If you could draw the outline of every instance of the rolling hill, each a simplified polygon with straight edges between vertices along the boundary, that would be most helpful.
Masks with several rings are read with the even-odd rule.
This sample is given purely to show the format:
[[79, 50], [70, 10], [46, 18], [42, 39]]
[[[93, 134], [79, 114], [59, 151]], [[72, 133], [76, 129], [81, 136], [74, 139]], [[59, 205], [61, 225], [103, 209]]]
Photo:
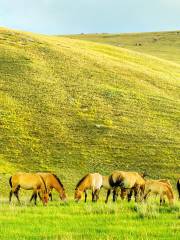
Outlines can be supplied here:
[[176, 62], [180, 64], [180, 31], [173, 31], [169, 32], [158, 32], [140, 33], [118, 34], [83, 34], [67, 36], [73, 39], [78, 39], [85, 40], [102, 43], [104, 44], [108, 44], [119, 47], [137, 51], [142, 53], [146, 53], [150, 55], [156, 56], [164, 59]]
[[[12, 172], [21, 170], [36, 171], [54, 171], [59, 175], [67, 188], [73, 189], [77, 180], [88, 172], [100, 172], [107, 175], [114, 169], [147, 171], [150, 177], [167, 177], [173, 180], [179, 176], [180, 165], [179, 156], [179, 144], [180, 140], [179, 129], [180, 105], [179, 93], [180, 81], [180, 64], [176, 61], [171, 61], [155, 57], [148, 55], [148, 50], [143, 53], [105, 44], [79, 40], [69, 37], [47, 36], [21, 32], [0, 28], [0, 99], [1, 109], [0, 116], [1, 126], [0, 130], [1, 142], [0, 171], [3, 179], [8, 178]], [[156, 55], [162, 57], [161, 53]]]

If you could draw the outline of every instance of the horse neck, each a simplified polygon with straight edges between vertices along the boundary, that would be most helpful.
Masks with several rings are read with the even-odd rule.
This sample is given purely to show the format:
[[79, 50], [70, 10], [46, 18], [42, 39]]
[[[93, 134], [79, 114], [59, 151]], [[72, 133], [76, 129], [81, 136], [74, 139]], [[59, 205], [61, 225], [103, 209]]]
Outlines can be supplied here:
[[90, 188], [90, 179], [89, 174], [81, 183], [77, 188], [79, 189], [77, 190], [83, 191], [89, 188]]
[[47, 187], [44, 179], [40, 174], [41, 184], [41, 189], [47, 193]]
[[57, 192], [61, 193], [64, 189], [55, 177], [53, 175], [52, 187], [56, 189]]

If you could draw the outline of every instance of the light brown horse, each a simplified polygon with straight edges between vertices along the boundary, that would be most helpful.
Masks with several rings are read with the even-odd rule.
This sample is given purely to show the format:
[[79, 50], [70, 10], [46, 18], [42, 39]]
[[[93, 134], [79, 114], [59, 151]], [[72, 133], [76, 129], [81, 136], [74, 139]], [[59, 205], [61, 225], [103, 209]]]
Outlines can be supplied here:
[[81, 199], [83, 191], [85, 194], [85, 201], [86, 203], [87, 195], [87, 190], [90, 189], [92, 190], [92, 200], [93, 202], [98, 200], [99, 196], [99, 193], [102, 186], [102, 176], [98, 173], [94, 173], [90, 174], [90, 173], [86, 175], [77, 183], [75, 190], [75, 194], [74, 195], [75, 201], [79, 201]]
[[[110, 177], [108, 176], [103, 176], [102, 179], [103, 177], [103, 182], [102, 187], [106, 189], [107, 191], [106, 200], [105, 198], [105, 203], [107, 203], [109, 198], [109, 196], [112, 192], [113, 194], [113, 202], [115, 202], [119, 193], [119, 189], [120, 191], [119, 187], [112, 187], [110, 184]], [[122, 192], [121, 190], [121, 195], [120, 195], [123, 200], [124, 197], [123, 190]]]
[[179, 201], [180, 199], [180, 177], [177, 182], [177, 188], [179, 196]]
[[128, 200], [129, 202], [134, 191], [135, 198], [135, 202], [136, 200], [137, 202], [140, 197], [140, 195], [142, 196], [144, 191], [145, 181], [143, 177], [139, 173], [135, 172], [116, 171], [114, 171], [110, 176], [110, 185], [113, 187], [120, 187], [122, 191], [128, 190], [129, 191], [128, 196]]
[[145, 184], [144, 194], [143, 199], [145, 200], [149, 199], [147, 198], [152, 194], [161, 196], [160, 197], [160, 205], [161, 205], [165, 196], [167, 196], [168, 200], [169, 200], [169, 204], [173, 204], [174, 199], [174, 195], [171, 187], [167, 183], [159, 181], [160, 180], [147, 180]]
[[18, 194], [20, 189], [21, 188], [27, 190], [33, 190], [34, 200], [35, 206], [36, 204], [37, 194], [39, 193], [41, 199], [44, 205], [46, 205], [48, 201], [48, 194], [46, 185], [44, 180], [42, 176], [38, 175], [39, 174], [27, 173], [20, 172], [11, 176], [9, 180], [9, 183], [11, 187], [11, 189], [9, 197], [9, 201], [11, 202], [12, 196], [14, 194], [19, 202], [20, 202]]
[[[45, 182], [47, 189], [47, 191], [52, 202], [52, 193], [53, 187], [59, 194], [59, 196], [62, 201], [66, 201], [66, 195], [64, 187], [60, 180], [56, 175], [51, 173], [39, 172], [40, 173], [36, 173], [41, 176], [42, 176]], [[34, 198], [34, 194], [33, 194], [30, 200], [30, 201]]]

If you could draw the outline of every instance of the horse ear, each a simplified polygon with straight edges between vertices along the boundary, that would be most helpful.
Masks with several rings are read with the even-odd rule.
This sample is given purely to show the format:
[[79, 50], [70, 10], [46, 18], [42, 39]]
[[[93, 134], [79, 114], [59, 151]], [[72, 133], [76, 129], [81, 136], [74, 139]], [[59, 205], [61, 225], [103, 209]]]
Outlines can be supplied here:
[[145, 178], [147, 175], [148, 177], [148, 174], [146, 170], [142, 173], [142, 177]]

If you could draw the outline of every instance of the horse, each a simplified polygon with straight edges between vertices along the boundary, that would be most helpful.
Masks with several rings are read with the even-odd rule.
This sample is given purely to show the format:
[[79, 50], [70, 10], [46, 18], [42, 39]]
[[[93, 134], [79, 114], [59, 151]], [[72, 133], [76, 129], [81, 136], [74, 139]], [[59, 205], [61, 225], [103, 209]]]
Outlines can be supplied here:
[[46, 205], [48, 202], [48, 194], [46, 185], [44, 180], [43, 177], [37, 174], [31, 173], [26, 173], [20, 172], [15, 174], [10, 177], [9, 182], [11, 189], [9, 196], [9, 201], [11, 204], [12, 195], [14, 194], [16, 197], [19, 203], [20, 203], [20, 200], [18, 195], [20, 188], [27, 190], [33, 190], [34, 200], [35, 205], [36, 205], [37, 195], [38, 193], [40, 196], [41, 200], [43, 203], [43, 205]]
[[[37, 174], [43, 177], [44, 180], [46, 184], [47, 190], [48, 193], [51, 200], [52, 202], [52, 193], [53, 187], [59, 194], [59, 196], [62, 201], [66, 201], [66, 195], [64, 187], [60, 180], [55, 174], [42, 172], [38, 172]], [[30, 201], [34, 198], [34, 194], [33, 194], [30, 200]]]
[[[109, 176], [103, 176], [103, 182], [102, 187], [106, 189], [107, 191], [106, 200], [105, 198], [105, 203], [109, 202], [108, 201], [109, 196], [111, 193], [112, 191], [113, 195], [113, 202], [115, 202], [119, 193], [119, 188], [117, 187], [112, 187], [110, 184], [109, 180]], [[125, 199], [124, 198], [125, 191], [121, 191], [121, 195], [120, 193], [121, 199]]]
[[99, 193], [103, 183], [102, 175], [101, 175], [98, 173], [90, 173], [86, 175], [77, 183], [75, 190], [74, 198], [77, 202], [81, 199], [83, 191], [85, 194], [85, 203], [87, 199], [87, 190], [90, 189], [92, 190], [92, 202], [93, 202], [97, 201], [99, 197]]
[[180, 177], [177, 182], [177, 188], [179, 195], [179, 201], [180, 199]]
[[160, 195], [160, 205], [162, 205], [164, 198], [164, 196], [167, 196], [169, 203], [169, 204], [173, 204], [174, 199], [174, 195], [171, 187], [167, 183], [157, 180], [147, 180], [145, 184], [143, 200], [144, 198], [145, 202], [150, 195], [151, 194]]
[[137, 202], [140, 194], [142, 196], [144, 191], [145, 181], [143, 177], [139, 173], [135, 172], [116, 171], [114, 171], [110, 176], [110, 185], [113, 187], [118, 187], [118, 185], [125, 194], [125, 190], [128, 191], [129, 191], [127, 195], [128, 195], [128, 201], [130, 201], [133, 193], [134, 192], [135, 197], [135, 201]]

